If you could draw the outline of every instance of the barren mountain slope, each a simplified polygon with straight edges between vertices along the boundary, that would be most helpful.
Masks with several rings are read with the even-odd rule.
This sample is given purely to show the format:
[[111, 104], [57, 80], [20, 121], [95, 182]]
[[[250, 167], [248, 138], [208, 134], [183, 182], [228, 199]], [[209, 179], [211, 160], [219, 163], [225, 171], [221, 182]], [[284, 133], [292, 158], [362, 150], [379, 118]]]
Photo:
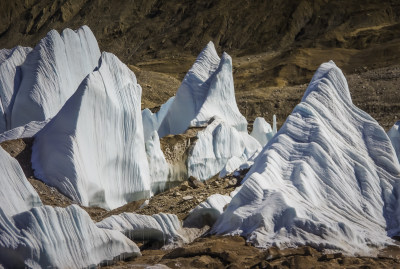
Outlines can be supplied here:
[[278, 125], [281, 125], [301, 97], [305, 86], [297, 86], [308, 82], [319, 64], [332, 59], [348, 75], [356, 73], [363, 79], [366, 70], [367, 85], [349, 77], [353, 98], [387, 129], [394, 123], [394, 116], [400, 116], [398, 97], [397, 68], [393, 73], [382, 71], [372, 79], [368, 70], [396, 65], [400, 63], [400, 1], [324, 1], [320, 0], [308, 1], [281, 0], [265, 1], [246, 1], [208, 0], [198, 1], [122, 0], [117, 3], [101, 0], [30, 0], [0, 1], [0, 47], [10, 48], [17, 45], [32, 46], [51, 29], [61, 30], [67, 27], [75, 29], [86, 23], [93, 31], [101, 49], [115, 54], [124, 62], [131, 65], [143, 87], [143, 107], [157, 107], [174, 94], [179, 83], [201, 49], [212, 39], [219, 52], [226, 51], [233, 56], [235, 86], [239, 107], [249, 121], [262, 114], [270, 121], [273, 113], [278, 114]]

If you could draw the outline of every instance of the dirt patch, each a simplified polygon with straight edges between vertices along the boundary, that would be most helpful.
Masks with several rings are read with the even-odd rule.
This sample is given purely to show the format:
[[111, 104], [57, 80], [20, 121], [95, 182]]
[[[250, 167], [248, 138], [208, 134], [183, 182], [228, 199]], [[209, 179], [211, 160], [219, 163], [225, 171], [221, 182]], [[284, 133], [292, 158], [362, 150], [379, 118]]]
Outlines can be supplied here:
[[145, 207], [136, 211], [136, 213], [148, 215], [156, 214], [161, 212], [174, 214], [178, 216], [178, 218], [182, 220], [186, 218], [189, 212], [199, 204], [204, 201], [210, 196], [214, 194], [218, 194], [229, 195], [236, 187], [229, 185], [228, 178], [220, 179], [217, 175], [208, 180], [204, 181], [204, 186], [194, 188], [190, 186], [185, 181], [180, 185], [154, 196], [149, 200], [149, 204]]

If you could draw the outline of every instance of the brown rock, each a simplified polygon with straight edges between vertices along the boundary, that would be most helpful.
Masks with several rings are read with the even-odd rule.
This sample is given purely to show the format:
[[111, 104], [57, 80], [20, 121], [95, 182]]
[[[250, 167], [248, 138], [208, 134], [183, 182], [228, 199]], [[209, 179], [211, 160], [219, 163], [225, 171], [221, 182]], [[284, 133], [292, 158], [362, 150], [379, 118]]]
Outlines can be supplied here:
[[192, 176], [190, 176], [188, 180], [188, 182], [189, 186], [195, 189], [204, 187], [205, 186], [204, 183], [203, 183], [194, 177]]
[[186, 191], [189, 187], [189, 185], [187, 181], [186, 181], [182, 183], [180, 187], [181, 192], [182, 191]]

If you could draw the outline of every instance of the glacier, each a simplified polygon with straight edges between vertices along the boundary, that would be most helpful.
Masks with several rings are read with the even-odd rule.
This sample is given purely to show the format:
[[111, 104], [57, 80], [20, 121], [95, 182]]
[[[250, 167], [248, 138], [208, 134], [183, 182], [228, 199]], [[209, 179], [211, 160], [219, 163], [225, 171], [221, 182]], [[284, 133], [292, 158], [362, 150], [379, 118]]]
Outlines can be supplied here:
[[24, 63], [27, 56], [32, 50], [32, 48], [18, 46], [12, 49], [4, 49], [0, 50], [0, 134], [11, 128], [11, 113], [15, 98], [18, 89], [21, 82], [22, 76], [21, 65]]
[[0, 143], [5, 141], [23, 138], [30, 138], [32, 137], [46, 125], [50, 120], [49, 118], [48, 120], [42, 121], [33, 121], [23, 126], [17, 127], [4, 132], [0, 134]]
[[95, 224], [100, 228], [118, 231], [124, 234], [133, 240], [140, 241], [158, 241], [163, 243], [164, 245], [173, 244], [177, 241], [185, 239], [181, 234], [182, 226], [180, 221], [176, 215], [172, 214], [164, 214], [166, 213], [155, 214], [151, 216], [143, 215], [132, 213], [122, 213], [118, 215], [113, 215]]
[[98, 206], [108, 209], [113, 209], [134, 200], [139, 200], [150, 196], [150, 190], [149, 165], [146, 156], [140, 107], [141, 103], [140, 99], [142, 90], [133, 72], [116, 57], [112, 54], [103, 52], [97, 69], [85, 78], [78, 89], [62, 108], [43, 129], [36, 134], [32, 150], [32, 166], [35, 176], [51, 186], [55, 187], [65, 195], [84, 206]]
[[158, 112], [154, 113], [152, 113], [150, 109], [146, 108], [142, 111], [142, 119], [143, 123], [144, 137], [145, 141], [146, 141], [151, 137], [153, 132], [158, 130], [168, 111], [175, 98], [175, 95], [167, 100], [167, 102], [162, 105], [161, 106]]
[[173, 101], [170, 105], [168, 110], [158, 130], [160, 138], [170, 134], [180, 134], [190, 127], [194, 127], [205, 126], [211, 118], [218, 117], [224, 120], [229, 125], [234, 127], [239, 131], [247, 131], [247, 120], [241, 115], [236, 103], [234, 92], [234, 88], [232, 70], [232, 59], [227, 53], [223, 53], [222, 58], [219, 57], [215, 49], [214, 44], [210, 41], [198, 56], [195, 62], [184, 78]]
[[301, 245], [308, 245], [318, 248], [338, 249], [351, 254], [374, 254], [376, 249], [392, 243], [390, 237], [399, 234], [400, 221], [398, 193], [400, 180], [400, 166], [388, 136], [375, 120], [365, 112], [356, 107], [352, 102], [346, 79], [340, 69], [332, 61], [321, 65], [314, 75], [300, 103], [295, 108], [279, 131], [256, 158], [254, 164], [243, 180], [243, 184], [225, 211], [210, 231], [217, 234], [240, 234], [259, 247], [266, 248], [273, 245], [281, 247], [293, 247]]
[[0, 207], [3, 213], [9, 216], [28, 210], [33, 207], [38, 206], [42, 204], [38, 195], [26, 178], [24, 173], [18, 162], [13, 158], [0, 146], [0, 186], [1, 184], [0, 193]]
[[400, 121], [397, 121], [391, 129], [389, 130], [388, 135], [394, 148], [399, 162], [400, 162]]
[[[187, 158], [187, 166], [188, 176], [193, 176], [201, 180], [206, 180], [219, 173], [225, 166], [229, 160], [241, 159], [240, 163], [244, 162], [261, 147], [260, 143], [247, 133], [247, 121], [238, 109], [235, 97], [232, 69], [232, 58], [225, 52], [220, 59], [213, 45], [210, 41], [198, 56], [195, 62], [184, 78], [174, 99], [167, 105], [168, 111], [163, 113], [163, 119], [158, 128], [158, 133], [161, 138], [167, 135], [174, 135], [184, 133], [189, 127], [201, 127], [206, 128], [198, 132], [194, 145]], [[171, 170], [169, 178], [181, 177], [181, 173], [175, 173]], [[236, 169], [233, 165], [240, 162], [230, 161], [230, 169]]]
[[[229, 162], [230, 166], [234, 164], [228, 160], [239, 158], [244, 161], [251, 157], [260, 147], [260, 145], [255, 138], [251, 136], [246, 132], [241, 132], [228, 124], [223, 120], [216, 118], [203, 130], [197, 134], [197, 141], [196, 141], [192, 151], [188, 157], [188, 175], [201, 180], [206, 180], [223, 170], [227, 163]], [[231, 171], [237, 168], [237, 167], [230, 167]], [[236, 166], [239, 166], [241, 162]]]
[[146, 155], [148, 160], [149, 166], [150, 181], [151, 195], [158, 193], [165, 190], [168, 186], [170, 168], [161, 149], [160, 142], [157, 131], [153, 131], [153, 132], [149, 139], [145, 143]]
[[0, 233], [0, 267], [9, 268], [20, 268], [27, 267], [32, 268], [57, 267], [79, 268], [98, 265], [103, 262], [111, 261], [115, 258], [125, 258], [140, 255], [140, 251], [134, 243], [118, 231], [111, 231], [98, 228], [84, 210], [75, 205], [64, 208], [53, 208], [49, 206], [43, 206], [38, 195], [26, 178], [18, 162], [0, 147]]
[[261, 117], [257, 117], [254, 122], [253, 125], [253, 129], [250, 135], [256, 139], [261, 145], [261, 146], [265, 146], [268, 142], [275, 135], [277, 131], [276, 122], [276, 117], [274, 114], [273, 119], [273, 128], [271, 128], [271, 124], [267, 123], [265, 119]]
[[213, 194], [207, 198], [207, 200], [201, 203], [192, 210], [184, 221], [183, 226], [186, 227], [195, 227], [200, 228], [206, 225], [212, 227], [216, 221], [223, 212], [225, 207], [231, 202], [231, 197], [226, 195], [217, 194]]
[[16, 92], [11, 114], [11, 124], [9, 128], [13, 128], [22, 126], [32, 121], [43, 121], [56, 115], [61, 108], [77, 89], [83, 79], [97, 67], [99, 59], [101, 55], [96, 39], [88, 26], [83, 26], [75, 31], [67, 28], [60, 34], [55, 30], [51, 30], [26, 57], [25, 61], [21, 66], [22, 75], [20, 79], [18, 90], [14, 89]]
[[119, 232], [98, 228], [93, 222], [85, 211], [76, 205], [72, 205], [66, 208], [55, 208], [48, 206], [35, 207], [29, 210], [15, 215], [10, 218], [0, 209], [0, 232], [0, 263], [7, 268], [19, 268], [23, 267], [36, 268], [66, 268], [74, 268], [93, 267], [99, 264], [112, 261], [114, 259], [124, 259], [140, 255], [140, 251], [136, 244]]

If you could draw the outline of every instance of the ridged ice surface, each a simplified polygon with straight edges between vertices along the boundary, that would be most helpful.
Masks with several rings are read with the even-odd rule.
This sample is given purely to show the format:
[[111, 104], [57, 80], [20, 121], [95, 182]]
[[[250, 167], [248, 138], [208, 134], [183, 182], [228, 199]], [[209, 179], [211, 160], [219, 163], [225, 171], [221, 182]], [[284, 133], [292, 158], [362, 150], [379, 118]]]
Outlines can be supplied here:
[[35, 206], [39, 206], [42, 204], [38, 195], [26, 178], [22, 169], [16, 160], [13, 158], [0, 146], [0, 208], [2, 209], [3, 213], [10, 216], [30, 209]]
[[100, 61], [99, 68], [85, 79], [77, 90], [60, 111], [40, 132], [36, 134], [32, 151], [32, 165], [36, 177], [48, 184], [57, 188], [64, 194], [83, 205], [100, 206], [104, 208], [113, 209], [133, 200], [138, 200], [148, 197], [150, 193], [149, 167], [146, 156], [140, 107], [141, 87], [137, 82], [134, 73], [115, 56], [108, 53], [103, 53]]
[[153, 131], [158, 131], [159, 127], [166, 115], [168, 111], [170, 106], [175, 98], [175, 95], [167, 100], [167, 102], [162, 105], [161, 106], [159, 111], [155, 113], [152, 113], [150, 109], [147, 108], [142, 111], [142, 120], [143, 122], [144, 138], [146, 142], [152, 135]]
[[114, 230], [121, 232], [133, 240], [154, 241], [159, 241], [165, 244], [171, 244], [178, 240], [183, 240], [180, 230], [182, 229], [181, 223], [177, 216], [172, 214], [167, 214], [161, 213], [150, 216], [131, 213], [123, 213], [118, 215], [114, 215], [107, 218], [96, 224], [99, 228]]
[[207, 200], [201, 203], [192, 210], [187, 217], [184, 222], [184, 227], [195, 227], [200, 228], [206, 225], [211, 226], [215, 223], [219, 216], [223, 213], [224, 209], [231, 201], [231, 197], [226, 195], [214, 194], [207, 198]]
[[240, 113], [236, 103], [232, 72], [232, 58], [225, 52], [220, 60], [213, 43], [209, 42], [208, 44], [198, 56], [195, 63], [185, 76], [182, 83], [177, 92], [176, 96], [159, 128], [159, 133], [160, 137], [170, 134], [178, 134], [183, 133], [189, 126], [204, 126], [214, 115], [225, 120], [229, 125], [233, 126], [239, 131], [245, 131], [247, 127], [247, 121]]
[[188, 158], [188, 172], [189, 176], [193, 176], [201, 180], [205, 180], [210, 178], [222, 170], [230, 159], [234, 158], [238, 158], [244, 161], [248, 159], [260, 146], [256, 139], [251, 136], [246, 132], [239, 131], [224, 121], [217, 118], [204, 129], [197, 134], [197, 140], [193, 149]]
[[0, 50], [0, 133], [1, 133], [11, 128], [11, 114], [13, 103], [19, 87], [22, 77], [21, 66], [24, 62], [28, 53], [33, 49], [31, 48], [18, 46], [14, 48], [9, 50], [5, 49]]
[[49, 119], [45, 121], [33, 121], [23, 126], [17, 127], [0, 134], [0, 143], [8, 140], [12, 140], [22, 138], [27, 138], [32, 137], [39, 131], [48, 123], [50, 119]]
[[22, 77], [12, 110], [11, 121], [11, 128], [22, 126], [32, 121], [43, 121], [54, 116], [61, 108], [68, 99], [76, 90], [82, 81], [88, 74], [92, 72], [97, 65], [100, 57], [100, 51], [96, 40], [92, 32], [86, 25], [77, 30], [65, 29], [60, 35], [56, 30], [51, 30], [46, 37], [42, 39], [27, 57], [25, 63], [21, 66], [22, 72]]
[[274, 114], [274, 122], [275, 126], [274, 131], [270, 124], [266, 122], [264, 118], [260, 117], [256, 118], [253, 124], [253, 129], [250, 135], [254, 137], [261, 145], [261, 146], [265, 146], [272, 138], [276, 133], [276, 118]]
[[396, 153], [397, 157], [400, 163], [400, 121], [397, 121], [391, 129], [389, 130], [388, 135], [391, 141]]
[[261, 152], [245, 179], [242, 187], [213, 228], [213, 233], [224, 234], [241, 234], [258, 246], [265, 247], [273, 245], [284, 246], [309, 245], [321, 248], [338, 248], [350, 253], [372, 253], [371, 245], [379, 247], [391, 242], [389, 236], [399, 234], [399, 199], [400, 167], [389, 139], [385, 132], [373, 118], [352, 103], [346, 79], [332, 61], [321, 65], [314, 76], [301, 102], [293, 111], [277, 134]]
[[134, 243], [118, 231], [112, 231], [98, 228], [92, 221], [87, 213], [75, 204], [66, 208], [55, 208], [48, 206], [36, 207], [24, 212], [17, 214], [12, 217], [7, 216], [3, 210], [3, 205], [0, 209], [0, 264], [7, 268], [75, 268], [92, 267], [100, 263], [110, 261], [114, 258], [126, 258], [140, 255], [140, 250]]
[[157, 131], [153, 131], [153, 132], [149, 139], [145, 143], [146, 153], [149, 165], [150, 181], [150, 185], [152, 194], [156, 194], [165, 190], [167, 186], [168, 177], [169, 173], [169, 166], [162, 151], [160, 146], [160, 142]]

